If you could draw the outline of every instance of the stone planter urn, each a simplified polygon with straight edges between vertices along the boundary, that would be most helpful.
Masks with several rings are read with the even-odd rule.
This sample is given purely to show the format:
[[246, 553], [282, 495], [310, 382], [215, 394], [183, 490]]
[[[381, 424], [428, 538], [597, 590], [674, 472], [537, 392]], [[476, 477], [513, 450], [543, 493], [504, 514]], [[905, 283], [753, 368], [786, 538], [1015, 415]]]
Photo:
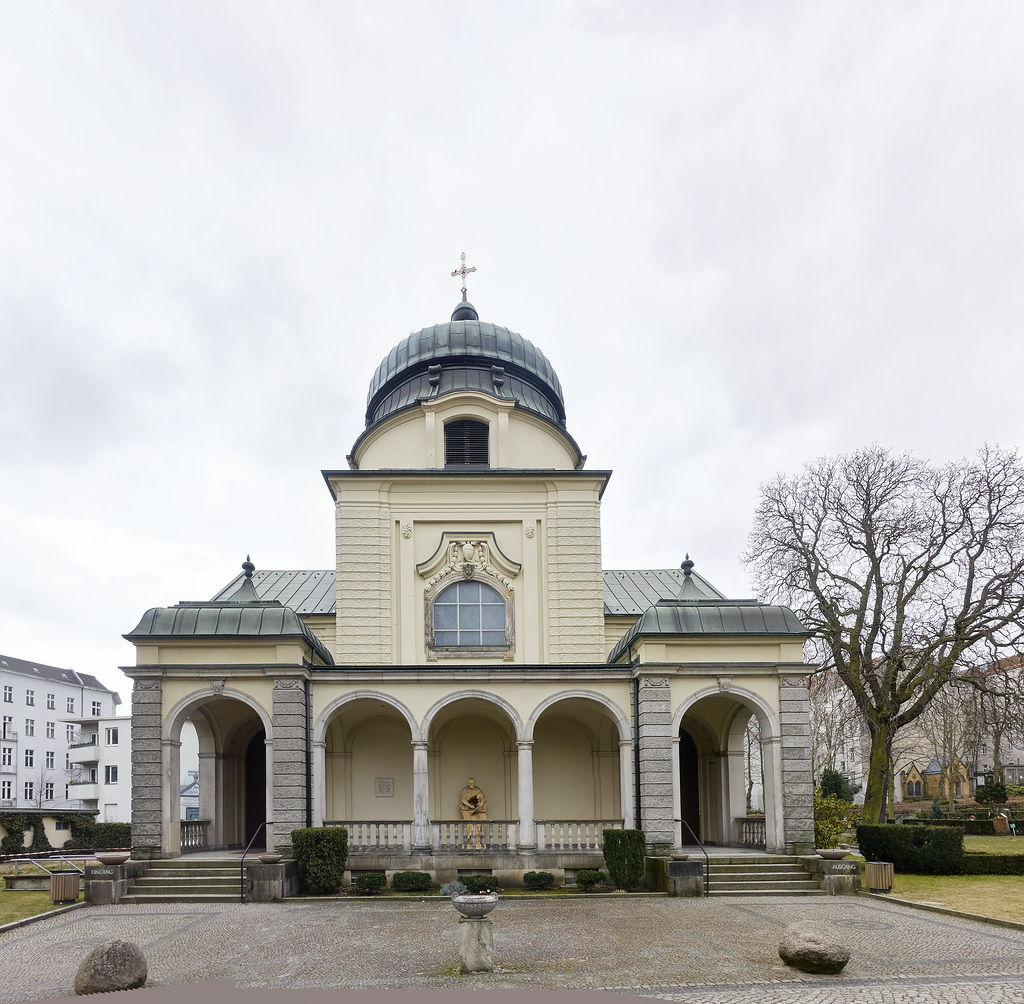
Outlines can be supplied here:
[[283, 855], [278, 853], [266, 853], [258, 855], [258, 857], [261, 862], [267, 864], [274, 864], [279, 863], [282, 859]]
[[839, 860], [846, 856], [851, 852], [846, 848], [823, 848], [815, 850], [817, 854], [824, 859], [831, 860]]
[[95, 856], [100, 863], [106, 865], [119, 865], [129, 861], [131, 851], [122, 851], [120, 852], [98, 852]]
[[671, 859], [675, 861], [683, 861], [688, 860], [690, 854], [686, 853], [671, 853]]
[[485, 917], [497, 905], [498, 897], [496, 893], [486, 894], [465, 894], [452, 897], [452, 901], [458, 912], [465, 917], [473, 919]]

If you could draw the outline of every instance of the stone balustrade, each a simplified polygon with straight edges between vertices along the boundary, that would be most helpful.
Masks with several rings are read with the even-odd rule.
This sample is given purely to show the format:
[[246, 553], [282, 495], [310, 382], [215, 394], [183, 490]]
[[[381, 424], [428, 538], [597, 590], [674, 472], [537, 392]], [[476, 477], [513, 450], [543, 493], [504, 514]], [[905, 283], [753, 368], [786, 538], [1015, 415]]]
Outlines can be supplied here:
[[764, 816], [758, 817], [737, 817], [736, 822], [738, 827], [740, 844], [749, 847], [762, 848], [766, 847], [766, 825]]
[[182, 820], [180, 824], [181, 838], [181, 854], [198, 852], [208, 848], [208, 839], [207, 835], [209, 820]]
[[536, 820], [537, 850], [601, 850], [603, 846], [603, 830], [608, 829], [623, 829], [623, 819], [613, 820]]

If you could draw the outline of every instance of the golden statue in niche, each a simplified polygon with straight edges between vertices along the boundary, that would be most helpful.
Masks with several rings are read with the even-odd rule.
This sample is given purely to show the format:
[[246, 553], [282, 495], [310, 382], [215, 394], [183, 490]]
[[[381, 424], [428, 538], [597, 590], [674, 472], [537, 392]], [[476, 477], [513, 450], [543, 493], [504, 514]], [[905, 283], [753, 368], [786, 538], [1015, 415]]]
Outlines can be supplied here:
[[[486, 820], [487, 800], [482, 790], [477, 786], [474, 778], [470, 777], [466, 785], [462, 790], [460, 796], [460, 809], [463, 819], [473, 821]], [[465, 845], [467, 849], [480, 849], [484, 846], [481, 837], [481, 827], [477, 825], [467, 825], [465, 836]]]

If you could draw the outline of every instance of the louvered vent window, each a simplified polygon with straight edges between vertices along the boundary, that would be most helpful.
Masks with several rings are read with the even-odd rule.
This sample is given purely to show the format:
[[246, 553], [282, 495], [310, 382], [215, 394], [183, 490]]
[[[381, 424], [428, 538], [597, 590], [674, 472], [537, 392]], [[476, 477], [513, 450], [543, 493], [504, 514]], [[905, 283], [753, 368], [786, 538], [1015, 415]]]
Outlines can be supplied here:
[[450, 422], [445, 425], [445, 467], [479, 466], [484, 467], [489, 466], [488, 444], [489, 429], [487, 423], [471, 420], [460, 420]]

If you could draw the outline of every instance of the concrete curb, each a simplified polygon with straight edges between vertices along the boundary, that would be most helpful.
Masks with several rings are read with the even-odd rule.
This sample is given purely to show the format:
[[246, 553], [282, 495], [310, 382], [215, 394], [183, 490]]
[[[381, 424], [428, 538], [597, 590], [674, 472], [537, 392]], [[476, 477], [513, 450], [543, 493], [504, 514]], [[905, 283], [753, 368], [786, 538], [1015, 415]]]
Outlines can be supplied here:
[[0, 933], [16, 929], [38, 921], [59, 915], [88, 906], [89, 905], [85, 900], [51, 911], [39, 914], [3, 925], [0, 925]]
[[[505, 897], [499, 892], [499, 903], [539, 900], [573, 900], [670, 898], [666, 892], [604, 892], [602, 893], [573, 893], [567, 894], [535, 893], [517, 894]], [[433, 894], [403, 893], [399, 894], [360, 896], [347, 895], [343, 896], [301, 896], [285, 897], [282, 902], [304, 903], [329, 901], [348, 902], [362, 902], [447, 901], [450, 897]]]
[[857, 895], [894, 903], [927, 912], [931, 912], [963, 919], [972, 920], [996, 926], [1019, 930], [1024, 930], [1024, 923], [970, 913], [913, 901], [906, 900], [886, 894], [879, 894], [861, 891]]

